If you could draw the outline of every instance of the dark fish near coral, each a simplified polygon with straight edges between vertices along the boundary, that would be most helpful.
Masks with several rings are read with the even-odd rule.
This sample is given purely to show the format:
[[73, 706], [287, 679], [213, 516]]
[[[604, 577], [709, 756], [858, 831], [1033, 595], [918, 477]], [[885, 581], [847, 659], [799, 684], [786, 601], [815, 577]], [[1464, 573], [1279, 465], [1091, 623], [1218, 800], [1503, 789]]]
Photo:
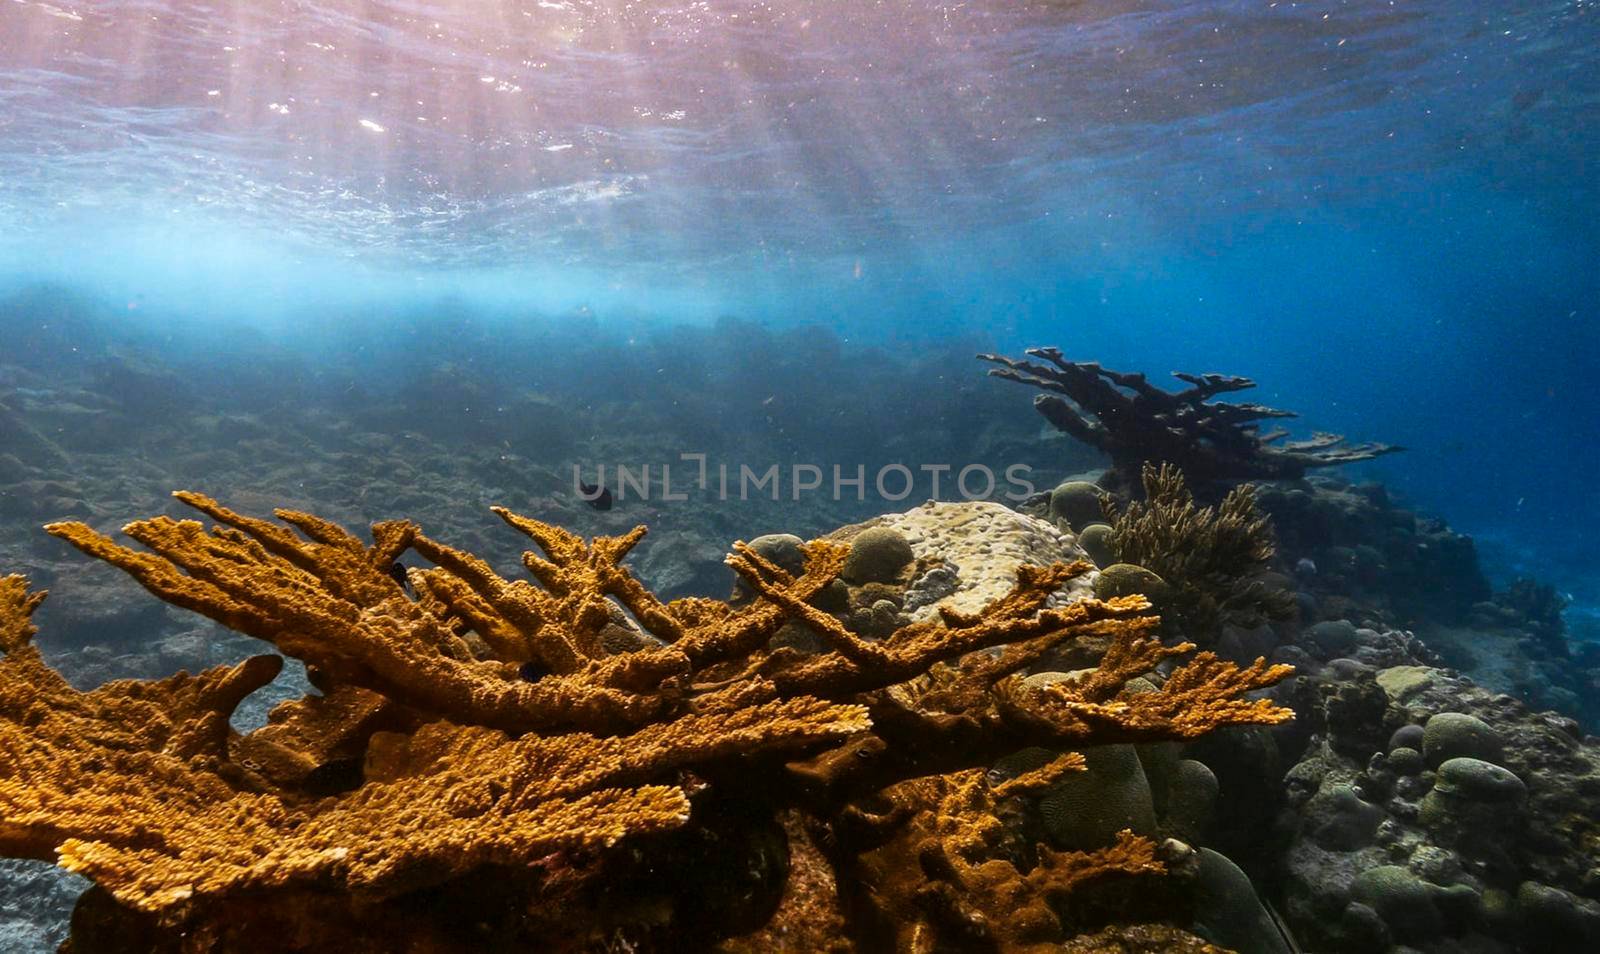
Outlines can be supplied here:
[[590, 506], [599, 511], [609, 511], [614, 506], [614, 499], [609, 489], [580, 481], [578, 486], [583, 497]]
[[404, 591], [409, 591], [409, 582], [407, 573], [407, 569], [404, 564], [399, 561], [394, 561], [389, 568], [389, 574], [401, 588]]

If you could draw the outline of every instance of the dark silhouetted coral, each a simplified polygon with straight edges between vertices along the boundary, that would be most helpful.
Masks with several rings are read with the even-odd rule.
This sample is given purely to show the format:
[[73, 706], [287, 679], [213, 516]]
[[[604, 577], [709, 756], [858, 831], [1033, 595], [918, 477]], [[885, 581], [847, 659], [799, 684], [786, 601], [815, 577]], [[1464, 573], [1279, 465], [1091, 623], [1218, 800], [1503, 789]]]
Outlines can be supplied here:
[[1217, 395], [1246, 390], [1256, 385], [1248, 378], [1215, 374], [1195, 375], [1177, 372], [1173, 376], [1191, 386], [1175, 393], [1151, 386], [1143, 374], [1114, 372], [1092, 362], [1069, 362], [1056, 348], [1033, 348], [1025, 354], [1043, 361], [1015, 359], [995, 354], [980, 354], [978, 358], [1001, 366], [988, 373], [1049, 392], [1035, 397], [1035, 409], [1059, 430], [1104, 452], [1112, 459], [1114, 486], [1131, 486], [1146, 462], [1171, 462], [1200, 483], [1301, 477], [1310, 469], [1366, 460], [1401, 449], [1383, 443], [1346, 444], [1339, 435], [1320, 433], [1305, 441], [1286, 441], [1287, 430], [1260, 431], [1260, 421], [1296, 417], [1295, 413], [1258, 404], [1211, 402]]

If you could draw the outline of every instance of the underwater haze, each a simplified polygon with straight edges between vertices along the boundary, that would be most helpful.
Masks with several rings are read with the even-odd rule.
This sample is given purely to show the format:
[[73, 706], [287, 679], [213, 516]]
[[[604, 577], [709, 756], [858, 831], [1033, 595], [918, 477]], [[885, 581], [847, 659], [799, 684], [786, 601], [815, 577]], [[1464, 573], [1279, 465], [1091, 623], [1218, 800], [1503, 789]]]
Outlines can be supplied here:
[[312, 350], [329, 326], [448, 295], [497, 314], [561, 316], [577, 309], [644, 322], [700, 322], [726, 314], [773, 326], [820, 322], [859, 342], [918, 348], [969, 332], [997, 347], [1057, 344], [1071, 356], [1158, 374], [1177, 368], [1247, 374], [1320, 427], [1405, 444], [1410, 454], [1384, 462], [1386, 476], [1459, 524], [1530, 546], [1580, 547], [1600, 521], [1595, 456], [1600, 230], [1600, 30], [1592, 3], [1298, 2], [631, 2], [41, 2], [15, 0], [0, 12], [0, 279], [16, 287], [47, 279], [127, 307], [123, 320], [210, 341], [243, 324], [269, 328]]

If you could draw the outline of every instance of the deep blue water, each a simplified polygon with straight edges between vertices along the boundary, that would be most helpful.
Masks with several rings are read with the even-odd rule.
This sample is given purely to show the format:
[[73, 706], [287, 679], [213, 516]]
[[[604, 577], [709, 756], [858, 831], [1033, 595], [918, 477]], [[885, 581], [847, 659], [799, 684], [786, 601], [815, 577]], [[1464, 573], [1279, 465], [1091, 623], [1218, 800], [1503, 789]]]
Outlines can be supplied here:
[[1257, 378], [1262, 400], [1303, 411], [1308, 425], [1411, 448], [1364, 468], [1530, 571], [1600, 604], [1600, 451], [1600, 269], [1600, 22], [1593, 2], [1063, 2], [864, 0], [312, 2], [7, 2], [0, 20], [0, 293], [47, 278], [109, 303], [127, 324], [165, 336], [174, 350], [212, 346], [246, 325], [313, 353], [352, 321], [382, 332], [384, 316], [444, 299], [507, 323], [584, 314], [625, 327], [736, 316], [777, 326], [819, 321], [855, 344], [921, 348], [968, 336], [1005, 350], [1046, 343], [1114, 367], [1227, 371]]

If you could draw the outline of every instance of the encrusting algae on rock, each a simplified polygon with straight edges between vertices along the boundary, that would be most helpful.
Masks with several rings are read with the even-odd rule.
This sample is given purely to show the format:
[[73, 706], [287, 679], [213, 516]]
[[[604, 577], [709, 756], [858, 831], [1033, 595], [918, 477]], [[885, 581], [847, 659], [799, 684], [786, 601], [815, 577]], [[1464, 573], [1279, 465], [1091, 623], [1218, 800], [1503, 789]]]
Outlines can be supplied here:
[[[177, 495], [218, 525], [156, 517], [123, 528], [145, 550], [126, 548], [80, 523], [51, 524], [47, 531], [124, 570], [164, 601], [198, 612], [304, 662], [317, 694], [277, 706], [265, 726], [242, 736], [229, 725], [236, 705], [277, 676], [283, 660], [270, 654], [201, 673], [75, 690], [41, 660], [30, 617], [42, 598], [15, 575], [0, 582], [0, 854], [54, 861], [95, 881], [76, 913], [70, 950], [430, 951], [740, 948], [739, 935], [805, 936], [800, 923], [837, 925], [836, 950], [876, 949], [881, 924], [893, 924], [898, 949], [1024, 951], [1068, 936], [1055, 912], [1082, 882], [1164, 870], [1155, 844], [1129, 833], [1102, 851], [1003, 854], [995, 802], [1082, 768], [1074, 749], [1095, 744], [1191, 738], [1221, 726], [1283, 722], [1289, 711], [1244, 695], [1282, 680], [1291, 670], [1259, 661], [1242, 669], [1204, 653], [1175, 669], [1155, 691], [1124, 692], [1125, 683], [1192, 646], [1164, 647], [1142, 596], [1047, 605], [1088, 563], [1019, 567], [1014, 588], [976, 613], [951, 609], [869, 640], [814, 604], [842, 570], [850, 548], [821, 540], [804, 546], [804, 570], [793, 574], [740, 543], [728, 560], [753, 598], [734, 604], [702, 598], [660, 602], [621, 563], [645, 530], [591, 540], [499, 508], [494, 512], [540, 547], [522, 561], [535, 581], [505, 579], [479, 558], [438, 543], [406, 520], [374, 524], [371, 544], [311, 514], [278, 510], [281, 524], [243, 516], [200, 494]], [[1078, 680], [1026, 687], [1021, 676], [1050, 651], [1081, 641], [1109, 643], [1101, 668]], [[981, 769], [1025, 745], [1063, 751], [1040, 771], [998, 782]], [[797, 620], [818, 634], [820, 653], [770, 646], [775, 632]], [[390, 570], [408, 549], [435, 566], [406, 573], [414, 598]]]

